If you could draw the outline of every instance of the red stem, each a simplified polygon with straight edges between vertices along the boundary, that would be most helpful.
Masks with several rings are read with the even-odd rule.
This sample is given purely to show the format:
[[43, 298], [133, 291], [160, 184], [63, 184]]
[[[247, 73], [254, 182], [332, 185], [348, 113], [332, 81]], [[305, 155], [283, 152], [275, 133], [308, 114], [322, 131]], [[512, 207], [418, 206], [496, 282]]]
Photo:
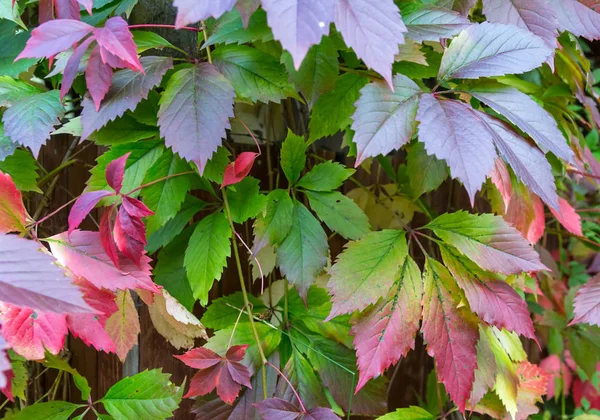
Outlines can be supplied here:
[[567, 172], [574, 174], [576, 174], [591, 178], [595, 179], [600, 180], [600, 176], [583, 172], [575, 170], [568, 169]]
[[54, 211], [44, 217], [38, 221], [34, 223], [34, 226], [37, 226], [56, 214], [62, 210], [67, 207], [72, 203], [77, 200], [78, 197], [76, 197], [71, 200]]
[[266, 360], [266, 364], [273, 368], [287, 383], [290, 387], [296, 398], [297, 398], [303, 412], [303, 413], [307, 413], [306, 407], [304, 405], [299, 395], [292, 384], [291, 383], [285, 375], [275, 366], [271, 363], [267, 361]]
[[162, 182], [171, 178], [172, 178], [185, 175], [193, 174], [197, 173], [194, 171], [189, 171], [181, 173], [175, 174], [174, 174], [163, 177], [148, 183], [140, 186], [132, 190], [127, 193], [123, 194], [124, 195], [128, 196], [133, 193], [137, 191], [157, 183]]
[[236, 118], [247, 131], [251, 137], [254, 141], [258, 149], [258, 155], [260, 156], [262, 153], [260, 146], [256, 138], [252, 132], [244, 122], [239, 118]]
[[162, 24], [137, 24], [133, 25], [129, 25], [128, 27], [129, 29], [142, 28], [166, 28], [179, 30], [180, 29], [197, 32], [201, 32], [203, 30], [202, 29], [191, 27], [186, 26], [182, 27], [179, 28], [174, 25]]

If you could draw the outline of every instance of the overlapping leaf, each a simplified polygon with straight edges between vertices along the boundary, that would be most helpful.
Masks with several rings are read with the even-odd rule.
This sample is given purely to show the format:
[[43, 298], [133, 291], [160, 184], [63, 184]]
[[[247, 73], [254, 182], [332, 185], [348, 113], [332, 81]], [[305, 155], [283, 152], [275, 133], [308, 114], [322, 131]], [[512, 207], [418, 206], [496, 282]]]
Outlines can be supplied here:
[[469, 19], [457, 13], [449, 11], [445, 9], [434, 7], [416, 7], [404, 14], [403, 19], [407, 29], [406, 37], [418, 42], [429, 41], [438, 41], [443, 38], [450, 38], [471, 25]]
[[176, 26], [180, 28], [188, 24], [193, 23], [212, 17], [217, 18], [234, 7], [236, 0], [175, 0], [173, 3], [177, 10]]
[[130, 291], [126, 290], [119, 290], [116, 294], [116, 300], [117, 310], [105, 321], [105, 331], [111, 339], [115, 347], [115, 351], [121, 362], [124, 362], [129, 352], [138, 341], [138, 336], [140, 332], [140, 323], [136, 307], [132, 297]]
[[575, 317], [571, 323], [579, 323], [581, 322], [600, 326], [600, 274], [599, 274], [589, 280], [583, 287], [578, 290], [574, 300], [574, 311]]
[[0, 172], [0, 233], [4, 234], [10, 232], [19, 232], [23, 233], [25, 231], [26, 217], [26, 211], [24, 207], [20, 191], [16, 187], [10, 175]]
[[566, 30], [577, 36], [581, 36], [587, 39], [592, 40], [600, 39], [600, 14], [576, 0], [548, 0], [549, 5], [553, 8], [558, 20], [560, 30]]

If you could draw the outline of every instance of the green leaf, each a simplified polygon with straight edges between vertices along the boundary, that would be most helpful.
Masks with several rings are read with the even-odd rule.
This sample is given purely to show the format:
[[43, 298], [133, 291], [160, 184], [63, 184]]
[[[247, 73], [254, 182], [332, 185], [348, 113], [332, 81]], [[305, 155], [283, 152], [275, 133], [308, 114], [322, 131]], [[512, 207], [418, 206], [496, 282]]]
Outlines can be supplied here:
[[17, 34], [17, 29], [15, 24], [8, 20], [0, 19], [0, 76], [18, 77], [20, 73], [24, 72], [38, 61], [37, 59], [27, 58], [14, 62], [15, 59], [25, 47], [25, 45], [30, 36], [30, 32], [20, 30]]
[[278, 246], [287, 236], [292, 226], [292, 221], [294, 208], [294, 204], [287, 190], [277, 189], [270, 192], [267, 197], [265, 213], [256, 220], [264, 225], [265, 233], [261, 236], [266, 236], [272, 246]]
[[42, 192], [37, 185], [38, 173], [38, 164], [29, 151], [18, 149], [17, 148], [12, 155], [8, 156], [2, 161], [0, 163], [0, 171], [9, 174], [12, 178], [17, 188], [21, 191], [32, 191], [41, 193]]
[[423, 144], [424, 143], [418, 142], [410, 148], [407, 158], [407, 168], [409, 176], [409, 184], [414, 198], [419, 197], [423, 194], [437, 189], [448, 176], [448, 171], [445, 162], [438, 160], [434, 155], [428, 155]]
[[206, 47], [218, 44], [242, 44], [255, 42], [259, 41], [266, 42], [273, 40], [272, 32], [267, 24], [266, 14], [263, 9], [259, 9], [250, 17], [247, 28], [244, 28], [239, 12], [236, 10], [227, 13], [221, 17], [211, 32], [211, 35], [205, 44]]
[[100, 129], [90, 134], [87, 139], [95, 142], [100, 145], [113, 145], [130, 143], [142, 140], [159, 137], [159, 132], [158, 128], [139, 123], [136, 119], [126, 113], [123, 117], [118, 118], [114, 121], [110, 121]]
[[173, 411], [177, 409], [182, 397], [184, 386], [177, 387], [169, 380], [170, 374], [162, 373], [161, 369], [148, 370], [121, 380], [111, 387], [101, 400], [107, 412], [116, 420], [129, 420], [134, 418], [163, 420], [172, 416]]
[[284, 67], [272, 56], [254, 48], [244, 45], [232, 45], [217, 48], [212, 54], [214, 64], [231, 82], [238, 97], [252, 102], [261, 101], [265, 103], [272, 102], [279, 103], [281, 99], [292, 97], [299, 98], [294, 88], [288, 81]]
[[332, 40], [325, 36], [318, 45], [314, 45], [310, 48], [299, 69], [296, 71], [291, 55], [287, 51], [282, 54], [281, 60], [285, 65], [290, 79], [303, 94], [310, 106], [313, 106], [317, 99], [324, 93], [332, 90], [335, 85], [339, 72], [338, 53]]
[[386, 296], [396, 280], [402, 262], [407, 255], [408, 249], [404, 231], [398, 230], [383, 230], [376, 232], [372, 232], [359, 241], [349, 243], [346, 250], [339, 256], [337, 261], [329, 271], [331, 277], [327, 286], [332, 297], [333, 306], [329, 318], [342, 314], [364, 309], [368, 306], [377, 302], [381, 296]]
[[346, 129], [352, 122], [351, 117], [355, 110], [354, 104], [359, 98], [360, 90], [369, 82], [366, 77], [350, 73], [346, 73], [338, 78], [337, 82], [332, 90], [322, 95], [315, 103], [313, 107], [309, 124], [309, 144], [321, 138], [331, 136]]
[[249, 219], [257, 216], [265, 207], [267, 200], [266, 196], [259, 193], [259, 180], [252, 177], [246, 177], [240, 182], [227, 188], [227, 196], [230, 208], [232, 220], [236, 223], [242, 223]]
[[415, 406], [411, 406], [408, 408], [397, 409], [395, 412], [389, 413], [379, 418], [379, 420], [432, 420], [436, 418], [427, 411], [419, 407]]
[[12, 106], [16, 102], [20, 100], [39, 93], [41, 92], [38, 88], [22, 81], [13, 79], [7, 76], [0, 76], [0, 107]]
[[310, 203], [311, 207], [322, 221], [333, 231], [337, 232], [345, 238], [355, 240], [360, 239], [370, 231], [370, 226], [368, 217], [353, 200], [336, 191], [332, 192], [323, 192], [305, 191]]
[[[142, 185], [142, 183], [148, 171], [163, 153], [165, 149], [162, 141], [156, 141], [144, 141], [128, 144], [116, 145], [97, 159], [97, 165], [90, 171], [91, 176], [87, 183], [89, 191], [110, 189], [106, 180], [105, 174], [107, 165], [114, 160], [130, 152], [132, 154], [128, 157], [124, 177], [122, 191], [126, 193]], [[138, 191], [133, 195], [139, 195]]]
[[228, 258], [231, 253], [231, 245], [230, 241], [232, 233], [229, 222], [223, 212], [218, 212], [205, 217], [196, 227], [185, 252], [184, 263], [190, 284], [192, 288], [194, 297], [204, 306], [208, 303], [208, 294], [213, 285], [214, 281], [220, 279]]
[[83, 129], [80, 116], [70, 119], [64, 124], [60, 127], [52, 132], [51, 135], [67, 134], [78, 137], [81, 137]]
[[222, 184], [224, 171], [226, 166], [230, 163], [229, 158], [231, 154], [227, 148], [221, 145], [213, 154], [211, 158], [207, 163], [202, 176], [209, 180], [218, 184]]
[[188, 246], [189, 240], [193, 232], [193, 227], [190, 227], [181, 233], [173, 236], [174, 240], [162, 249], [158, 255], [156, 265], [153, 271], [155, 283], [162, 286], [188, 310], [192, 312], [195, 302], [192, 290], [188, 280], [184, 263], [185, 252]]
[[13, 8], [13, 0], [0, 0], [0, 19], [5, 19], [16, 23], [20, 25], [23, 29], [27, 29], [20, 16], [23, 10], [19, 3], [15, 2]]
[[63, 359], [48, 352], [46, 352], [45, 356], [45, 360], [42, 364], [47, 367], [60, 370], [68, 373], [72, 375], [73, 380], [76, 386], [81, 392], [81, 400], [87, 401], [91, 393], [91, 388], [86, 378], [81, 375], [78, 371], [69, 365], [67, 361]]
[[569, 344], [569, 348], [574, 361], [581, 370], [591, 379], [595, 374], [597, 365], [600, 361], [600, 341], [597, 337], [600, 330], [596, 327], [594, 327], [589, 330], [584, 329], [578, 330], [568, 331], [567, 336]]
[[15, 397], [25, 400], [25, 389], [27, 388], [29, 380], [28, 369], [26, 365], [27, 360], [23, 357], [16, 354], [13, 350], [9, 350], [8, 352], [11, 362], [11, 366], [14, 376], [12, 379], [12, 392]]
[[175, 237], [181, 233], [188, 223], [196, 213], [206, 206], [205, 202], [190, 195], [188, 195], [182, 205], [180, 210], [173, 218], [168, 221], [161, 227], [148, 235], [148, 245], [145, 247], [149, 254], [156, 252], [160, 248], [170, 243]]
[[296, 186], [315, 191], [330, 191], [339, 188], [343, 183], [343, 182], [355, 173], [355, 169], [348, 168], [336, 162], [326, 161], [315, 166], [301, 178]]
[[[249, 322], [247, 315], [244, 310], [240, 317], [240, 310], [243, 310], [245, 304], [242, 292], [237, 292], [233, 294], [213, 300], [206, 310], [201, 319], [202, 324], [206, 327], [216, 331], [233, 326], [239, 319], [239, 322]], [[255, 316], [264, 311], [268, 311], [268, 308], [263, 304], [261, 300], [250, 294], [248, 298], [252, 305], [252, 309]]]
[[18, 145], [12, 141], [9, 137], [5, 136], [3, 126], [0, 122], [0, 162], [6, 158], [14, 153]]
[[[191, 173], [190, 175], [176, 176], [154, 184], [142, 189], [141, 194], [145, 204], [156, 214], [146, 219], [146, 224], [149, 234], [156, 231], [176, 215], [179, 211], [191, 187]], [[143, 184], [147, 184], [166, 177], [191, 171], [190, 165], [169, 149], [163, 153], [148, 171], [144, 179]]]
[[[292, 355], [284, 367], [283, 372], [301, 396], [306, 406], [311, 407], [328, 407], [328, 402], [323, 390], [323, 388], [313, 368], [303, 354], [294, 348]], [[291, 390], [285, 381], [281, 381], [278, 387], [278, 391], [283, 395], [291, 394]]]
[[328, 259], [328, 248], [327, 237], [321, 225], [304, 205], [297, 201], [295, 201], [291, 228], [288, 235], [277, 250], [277, 261], [282, 273], [290, 283], [294, 284], [298, 290], [301, 297], [306, 300], [309, 287], [316, 279], [327, 263]]
[[133, 39], [137, 47], [138, 55], [148, 50], [153, 49], [173, 48], [176, 49], [171, 43], [159, 35], [153, 32], [147, 31], [132, 31]]
[[35, 419], [54, 420], [67, 420], [72, 415], [74, 411], [81, 407], [86, 407], [83, 405], [79, 405], [63, 401], [53, 401], [49, 402], [38, 403], [28, 406], [14, 415], [6, 417], [6, 419], [15, 420], [31, 420]]
[[281, 149], [281, 166], [290, 184], [295, 184], [299, 177], [306, 163], [306, 150], [307, 146], [302, 136], [295, 135], [291, 130], [288, 130], [287, 137], [283, 143]]

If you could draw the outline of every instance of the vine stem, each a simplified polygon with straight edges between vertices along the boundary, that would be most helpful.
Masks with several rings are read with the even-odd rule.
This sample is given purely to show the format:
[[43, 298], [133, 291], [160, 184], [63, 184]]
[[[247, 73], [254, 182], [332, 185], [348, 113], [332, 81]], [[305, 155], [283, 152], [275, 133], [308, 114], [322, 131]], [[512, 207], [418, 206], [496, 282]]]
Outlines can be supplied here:
[[75, 201], [76, 201], [78, 197], [73, 198], [73, 199], [61, 206], [57, 209], [49, 214], [45, 216], [41, 219], [39, 221], [35, 222], [33, 226], [37, 226], [45, 221], [58, 213], [62, 210], [67, 207]]
[[144, 188], [146, 188], [150, 186], [167, 180], [175, 177], [193, 174], [197, 174], [196, 173], [195, 171], [188, 171], [186, 172], [185, 172], [169, 175], [150, 182], [146, 184], [140, 186], [124, 194], [125, 195], [127, 196], [131, 194]]
[[600, 180], [600, 176], [583, 172], [577, 170], [567, 169], [567, 172], [574, 174], [580, 175], [594, 179]]
[[[210, 64], [212, 64], [212, 57], [211, 53], [210, 46], [207, 46], [206, 50], [207, 52], [207, 57]], [[206, 44], [208, 40], [207, 30], [203, 30], [204, 43]], [[202, 27], [205, 28], [206, 28], [205, 21], [201, 21]]]
[[261, 277], [261, 296], [264, 292], [264, 276], [261, 264], [260, 263], [252, 251], [246, 243], [237, 232], [234, 232], [238, 239], [244, 246], [248, 252], [251, 257], [253, 258], [256, 263], [260, 273]]
[[174, 25], [164, 24], [137, 24], [133, 25], [129, 25], [128, 27], [129, 29], [144, 28], [165, 28], [179, 30], [179, 29], [197, 32], [200, 32], [204, 30], [202, 29], [187, 26], [181, 27], [179, 27], [179, 28]]
[[300, 405], [303, 412], [303, 413], [307, 413], [306, 407], [303, 403], [303, 402], [298, 393], [287, 377], [274, 365], [271, 363], [267, 361], [266, 364], [275, 370], [286, 382], [290, 387], [292, 391], [297, 399]]
[[[237, 237], [233, 236], [233, 248], [240, 284], [246, 310], [260, 356], [262, 365], [262, 372], [263, 394], [264, 399], [267, 399], [267, 384], [266, 371], [265, 367], [268, 362], [263, 351], [254, 321], [254, 317], [248, 297], [245, 284], [242, 266], [237, 244]], [[223, 200], [228, 221], [232, 232], [235, 232], [233, 221], [231, 216], [230, 207], [228, 202], [226, 190], [222, 190]]]
[[244, 127], [254, 141], [258, 149], [258, 156], [261, 156], [262, 154], [261, 148], [258, 142], [258, 141], [253, 133], [245, 123], [238, 117], [237, 118], [238, 122]]

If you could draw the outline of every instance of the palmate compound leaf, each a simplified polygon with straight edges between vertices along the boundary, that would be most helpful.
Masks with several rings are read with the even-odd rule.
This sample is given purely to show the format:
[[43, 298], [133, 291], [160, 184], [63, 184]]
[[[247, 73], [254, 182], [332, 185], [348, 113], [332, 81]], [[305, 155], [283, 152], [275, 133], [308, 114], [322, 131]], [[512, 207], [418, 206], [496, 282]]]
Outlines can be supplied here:
[[482, 77], [488, 77], [523, 73], [539, 67], [550, 57], [554, 50], [546, 45], [545, 41], [527, 30], [510, 25], [486, 22], [479, 24], [475, 24], [466, 29], [455, 38], [443, 56], [438, 76], [439, 81], [446, 80], [450, 78], [475, 79]]
[[336, 5], [336, 0], [262, 0], [261, 4], [267, 13], [268, 23], [272, 30], [275, 38], [281, 42], [283, 48], [289, 51], [293, 58], [295, 69], [299, 68], [310, 47], [319, 43], [322, 37], [328, 35], [330, 24], [334, 20]]
[[356, 103], [356, 111], [352, 117], [353, 121], [352, 128], [356, 132], [353, 139], [357, 147], [357, 154], [356, 167], [365, 159], [381, 154], [386, 155], [393, 149], [398, 149], [410, 140], [415, 130], [417, 109], [421, 90], [418, 85], [406, 76], [399, 74], [393, 77], [393, 85], [394, 91], [390, 91], [389, 87], [380, 82], [374, 82], [369, 84], [362, 89], [360, 98]]
[[236, 0], [174, 0], [173, 4], [177, 9], [176, 26], [180, 28], [186, 25], [200, 21], [212, 17], [216, 19], [234, 7]]
[[553, 8], [558, 20], [560, 30], [566, 30], [577, 36], [581, 36], [587, 39], [592, 40], [600, 39], [600, 14], [583, 4], [575, 0], [548, 0], [549, 5]]
[[469, 397], [474, 379], [474, 372], [477, 365], [476, 354], [476, 345], [479, 337], [477, 318], [464, 306], [460, 307], [461, 293], [450, 273], [443, 265], [429, 257], [426, 262], [425, 280], [423, 304], [423, 316], [422, 333], [427, 346], [428, 354], [434, 358], [439, 379], [443, 382], [447, 391], [458, 407], [460, 411], [464, 412], [467, 400]]
[[586, 323], [600, 326], [600, 274], [597, 274], [578, 290], [574, 300], [574, 312], [575, 316], [571, 323]]
[[100, 401], [113, 420], [128, 420], [134, 418], [153, 420], [163, 420], [171, 417], [181, 401], [184, 386], [177, 387], [169, 380], [170, 374], [162, 373], [161, 369], [145, 371], [121, 380], [111, 387]]
[[491, 173], [495, 163], [496, 151], [492, 140], [493, 136], [487, 126], [475, 112], [470, 105], [452, 100], [440, 100], [431, 94], [423, 94], [420, 100], [416, 117], [420, 123], [418, 131], [419, 139], [425, 146], [426, 152], [446, 161], [454, 178], [458, 178], [464, 185], [473, 204], [475, 195], [487, 177]]
[[97, 112], [91, 98], [85, 97], [83, 101], [82, 122], [83, 127], [82, 140], [87, 138], [90, 134], [103, 127], [109, 122], [124, 114], [128, 110], [133, 110], [141, 101], [147, 97], [151, 89], [160, 83], [165, 73], [174, 66], [171, 57], [162, 57], [146, 56], [139, 60], [145, 72], [138, 72], [128, 69], [118, 71], [113, 74], [110, 88], [104, 98], [100, 108]]
[[64, 270], [56, 264], [55, 258], [47, 252], [39, 243], [12, 235], [0, 235], [0, 291], [0, 301], [10, 304], [34, 309], [40, 311], [46, 311], [59, 313], [90, 312], [91, 310], [82, 297], [81, 293], [66, 275]]
[[456, 251], [443, 245], [440, 249], [444, 263], [460, 287], [464, 292], [471, 309], [475, 313], [488, 324], [515, 332], [526, 337], [537, 341], [531, 317], [526, 303], [509, 284], [489, 273], [482, 271], [472, 263], [459, 255]]
[[10, 175], [0, 172], [0, 234], [4, 234], [10, 232], [25, 232], [26, 216], [26, 211], [24, 207], [21, 194], [15, 185]]
[[399, 358], [406, 356], [409, 350], [414, 348], [415, 336], [419, 328], [419, 321], [421, 317], [421, 301], [423, 289], [423, 284], [420, 270], [412, 258], [407, 255], [400, 269], [396, 273], [396, 283], [379, 303], [361, 314], [357, 322], [351, 329], [354, 336], [354, 344], [357, 354], [357, 363], [360, 374], [356, 390], [360, 390], [370, 379], [382, 375], [385, 369], [398, 362]]
[[330, 279], [327, 285], [333, 304], [328, 320], [342, 314], [364, 309], [371, 304], [375, 304], [382, 296], [387, 296], [397, 277], [408, 251], [404, 230], [383, 230], [376, 232], [371, 232], [359, 241], [349, 243], [346, 250], [339, 257], [335, 264], [329, 269]]
[[546, 266], [541, 262], [538, 254], [523, 236], [514, 228], [508, 225], [501, 217], [490, 214], [475, 215], [460, 211], [459, 212], [443, 214], [427, 225], [438, 236], [446, 243], [453, 246], [483, 269], [508, 275], [531, 271], [547, 270]]
[[334, 22], [338, 31], [340, 31], [345, 41], [365, 63], [369, 67], [381, 74], [391, 88], [393, 84], [391, 67], [395, 56], [399, 52], [398, 45], [404, 43], [403, 32], [406, 32], [406, 28], [401, 18], [398, 8], [392, 0], [339, 0], [336, 7]]
[[[171, 77], [160, 101], [160, 108], [158, 114], [158, 124], [166, 145], [170, 147], [183, 158], [196, 163], [200, 172], [204, 171], [206, 163], [221, 144], [221, 139], [226, 137], [225, 130], [230, 128], [229, 118], [233, 117], [233, 101], [235, 97], [235, 92], [230, 82], [212, 65], [208, 63], [201, 63], [178, 71]], [[186, 133], [185, 137], [180, 135]]]
[[457, 34], [464, 29], [471, 25], [471, 21], [458, 13], [441, 8], [428, 6], [426, 7], [416, 7], [408, 9], [403, 14], [403, 19], [408, 31], [404, 36], [417, 42], [430, 41], [438, 42], [443, 38], [450, 38]]

